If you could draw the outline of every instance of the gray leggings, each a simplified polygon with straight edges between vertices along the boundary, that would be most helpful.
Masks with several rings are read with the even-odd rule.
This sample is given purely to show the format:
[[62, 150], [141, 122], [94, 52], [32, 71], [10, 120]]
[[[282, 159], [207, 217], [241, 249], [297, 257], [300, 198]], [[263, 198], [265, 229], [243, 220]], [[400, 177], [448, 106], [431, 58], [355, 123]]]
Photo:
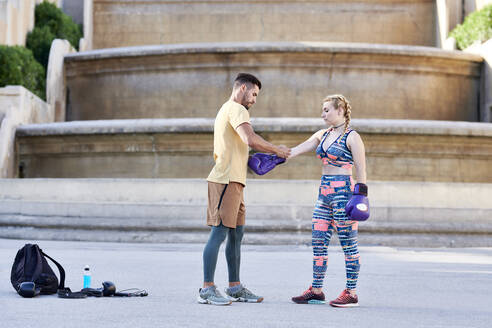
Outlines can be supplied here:
[[219, 249], [222, 243], [225, 239], [227, 234], [228, 237], [225, 251], [228, 268], [229, 278], [229, 282], [239, 282], [240, 256], [241, 241], [242, 241], [244, 226], [237, 226], [236, 229], [225, 227], [221, 222], [219, 226], [213, 226], [207, 243], [204, 249], [203, 256], [203, 260], [204, 282], [214, 282], [214, 277]]

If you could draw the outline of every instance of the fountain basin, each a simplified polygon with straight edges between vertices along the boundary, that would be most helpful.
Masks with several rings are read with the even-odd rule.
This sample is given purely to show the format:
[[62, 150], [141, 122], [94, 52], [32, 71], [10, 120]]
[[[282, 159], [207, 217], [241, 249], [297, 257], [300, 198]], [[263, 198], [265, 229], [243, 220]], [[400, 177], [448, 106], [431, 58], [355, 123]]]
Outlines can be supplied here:
[[[142, 120], [88, 121], [27, 125], [18, 128], [16, 142], [20, 177], [29, 178], [206, 178], [213, 165], [213, 119], [148, 119]], [[366, 148], [368, 180], [395, 181], [464, 182], [492, 183], [492, 172], [489, 167], [492, 157], [492, 124], [484, 123], [397, 120], [354, 119], [352, 125], [362, 135]], [[320, 119], [302, 118], [256, 118], [251, 121], [255, 130], [267, 140], [275, 144], [284, 144], [290, 147], [299, 144], [324, 127]], [[264, 176], [259, 177], [249, 173], [248, 178], [263, 179], [319, 179], [322, 165], [312, 152], [295, 158]]]
[[309, 42], [281, 43], [233, 43], [155, 46], [109, 49], [65, 55], [66, 75], [68, 91], [67, 120], [107, 120], [111, 119], [215, 117], [217, 111], [230, 95], [232, 83], [238, 72], [246, 71], [257, 75], [263, 84], [257, 103], [251, 110], [252, 115], [259, 117], [316, 117], [320, 115], [321, 102], [326, 94], [343, 93], [352, 103], [354, 117], [365, 118], [470, 121], [478, 121], [480, 84], [481, 56], [423, 47], [334, 43], [315, 43]]

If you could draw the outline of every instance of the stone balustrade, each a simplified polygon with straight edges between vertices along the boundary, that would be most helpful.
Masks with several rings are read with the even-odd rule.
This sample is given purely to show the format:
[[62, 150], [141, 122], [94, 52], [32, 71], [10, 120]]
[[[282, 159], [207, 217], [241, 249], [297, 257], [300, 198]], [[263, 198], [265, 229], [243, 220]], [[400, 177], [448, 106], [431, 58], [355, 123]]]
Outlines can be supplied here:
[[16, 128], [22, 124], [43, 123], [52, 122], [54, 114], [50, 109], [49, 105], [28, 90], [21, 86], [8, 86], [0, 89], [0, 117], [2, 118], [0, 123], [0, 178], [12, 178], [16, 176], [17, 172], [16, 160], [15, 141]]

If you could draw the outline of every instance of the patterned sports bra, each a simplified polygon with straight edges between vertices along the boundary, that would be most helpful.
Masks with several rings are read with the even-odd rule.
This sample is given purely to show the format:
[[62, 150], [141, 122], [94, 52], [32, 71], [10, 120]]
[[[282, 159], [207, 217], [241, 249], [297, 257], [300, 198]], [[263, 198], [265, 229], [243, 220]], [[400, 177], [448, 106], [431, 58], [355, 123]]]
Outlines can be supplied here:
[[318, 158], [322, 160], [323, 164], [327, 165], [331, 165], [336, 167], [340, 167], [346, 169], [352, 169], [353, 163], [352, 153], [348, 148], [346, 142], [348, 135], [355, 130], [349, 129], [346, 133], [339, 137], [327, 148], [326, 152], [324, 151], [323, 146], [324, 143], [331, 130], [324, 133], [321, 141], [316, 150], [316, 154]]

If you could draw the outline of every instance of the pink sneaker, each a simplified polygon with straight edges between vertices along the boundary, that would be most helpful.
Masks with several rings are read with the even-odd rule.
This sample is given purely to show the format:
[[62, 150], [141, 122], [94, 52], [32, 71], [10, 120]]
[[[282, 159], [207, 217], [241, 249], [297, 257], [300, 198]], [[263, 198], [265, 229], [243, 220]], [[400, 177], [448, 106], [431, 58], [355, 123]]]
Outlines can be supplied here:
[[312, 285], [308, 290], [304, 291], [301, 295], [296, 297], [292, 297], [292, 301], [298, 304], [325, 304], [325, 296], [323, 292], [319, 294], [314, 293], [312, 290]]
[[350, 293], [346, 288], [338, 297], [337, 299], [330, 301], [330, 305], [334, 307], [357, 307], [359, 306], [358, 301], [358, 295], [352, 296]]

